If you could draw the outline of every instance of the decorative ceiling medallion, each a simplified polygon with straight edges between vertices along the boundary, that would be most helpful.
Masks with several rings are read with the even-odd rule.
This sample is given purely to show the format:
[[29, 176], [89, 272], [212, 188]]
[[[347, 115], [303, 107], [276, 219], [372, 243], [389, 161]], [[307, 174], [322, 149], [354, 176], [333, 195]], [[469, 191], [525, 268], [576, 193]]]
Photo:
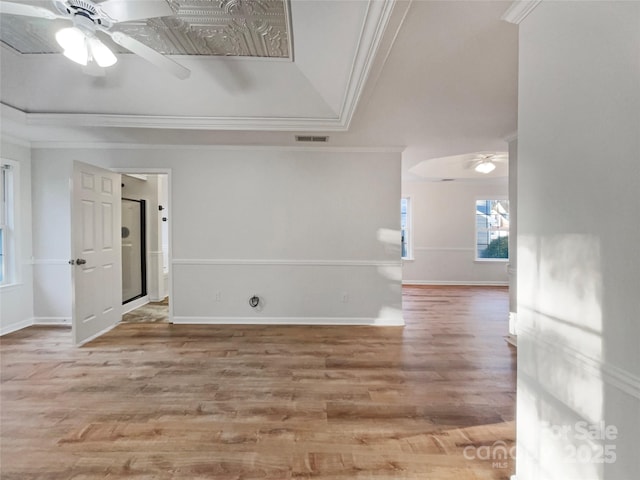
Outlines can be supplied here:
[[[289, 0], [169, 0], [175, 16], [150, 19], [144, 22], [131, 22], [120, 24], [115, 28], [139, 40], [163, 54], [176, 55], [200, 55], [280, 58], [292, 58]], [[66, 22], [54, 22], [32, 18], [3, 15], [0, 19], [0, 41], [21, 53], [61, 53], [54, 37], [56, 31], [66, 25]], [[125, 49], [114, 44], [108, 46], [119, 53], [128, 53]]]

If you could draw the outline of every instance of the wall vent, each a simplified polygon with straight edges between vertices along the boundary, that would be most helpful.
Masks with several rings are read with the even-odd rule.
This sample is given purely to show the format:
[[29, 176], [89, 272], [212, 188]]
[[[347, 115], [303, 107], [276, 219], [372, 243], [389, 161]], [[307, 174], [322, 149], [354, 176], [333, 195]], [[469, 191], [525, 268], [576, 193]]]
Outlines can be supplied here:
[[319, 142], [324, 143], [328, 142], [328, 136], [323, 136], [297, 135], [295, 136], [296, 142]]

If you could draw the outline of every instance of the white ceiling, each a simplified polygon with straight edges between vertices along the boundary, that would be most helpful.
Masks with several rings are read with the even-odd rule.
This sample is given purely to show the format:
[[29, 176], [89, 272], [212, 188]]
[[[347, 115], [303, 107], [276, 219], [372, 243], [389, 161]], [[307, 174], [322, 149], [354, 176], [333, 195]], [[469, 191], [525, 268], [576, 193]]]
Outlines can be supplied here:
[[[115, 24], [110, 29], [127, 34], [164, 54], [221, 55], [291, 58], [289, 27], [289, 2], [284, 0], [262, 0], [249, 2], [240, 0], [170, 0], [165, 5], [171, 15]], [[4, 15], [0, 17], [0, 37], [2, 41], [21, 53], [60, 53], [61, 49], [55, 39], [55, 31], [69, 26], [69, 21], [63, 19], [54, 21], [32, 17]], [[48, 9], [57, 13], [61, 8], [56, 9], [51, 0], [21, 0], [26, 4]], [[120, 53], [129, 52], [103, 36], [101, 41], [106, 41], [111, 49]], [[81, 0], [68, 0], [73, 6], [82, 5]], [[93, 0], [98, 6], [105, 0]]]
[[408, 169], [427, 159], [475, 152], [507, 150], [504, 138], [516, 130], [517, 80], [517, 26], [499, 20], [511, 2], [493, 1], [291, 0], [294, 61], [284, 60], [181, 56], [172, 57], [192, 70], [191, 78], [180, 81], [133, 55], [119, 55], [119, 61], [102, 79], [87, 76], [61, 55], [22, 55], [2, 47], [0, 96], [3, 104], [3, 133], [37, 142], [109, 142], [130, 143], [294, 145], [294, 133], [307, 132], [330, 135], [328, 146], [381, 147], [406, 147], [403, 155], [404, 179], [418, 179]]
[[[472, 181], [482, 181], [490, 179], [504, 179], [508, 178], [509, 171], [508, 164], [508, 152], [485, 152], [487, 151], [444, 157], [427, 159], [422, 161], [411, 167], [407, 173], [428, 181], [449, 181], [453, 180]], [[494, 164], [495, 168], [492, 172], [482, 174], [476, 171], [475, 167], [484, 160], [487, 160]]]

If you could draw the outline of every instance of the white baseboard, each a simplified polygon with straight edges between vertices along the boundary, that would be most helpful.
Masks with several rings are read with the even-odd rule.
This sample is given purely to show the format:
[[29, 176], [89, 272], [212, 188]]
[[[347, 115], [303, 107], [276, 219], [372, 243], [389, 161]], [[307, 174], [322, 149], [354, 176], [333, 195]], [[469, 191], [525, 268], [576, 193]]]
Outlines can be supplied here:
[[0, 329], [0, 336], [12, 333], [22, 329], [34, 325], [34, 318], [29, 318], [19, 322], [5, 326]]
[[495, 281], [469, 281], [465, 280], [461, 281], [450, 281], [428, 280], [403, 280], [401, 285], [412, 286], [410, 285], [429, 286], [502, 286], [509, 286], [509, 282]]
[[72, 326], [72, 319], [69, 317], [35, 317], [33, 320], [33, 325], [45, 326], [49, 325], [68, 326]]
[[122, 313], [123, 315], [132, 311], [140, 307], [149, 303], [149, 297], [148, 295], [132, 301], [122, 306]]
[[230, 317], [205, 317], [183, 316], [173, 316], [173, 324], [222, 324], [233, 325], [237, 324], [270, 325], [329, 325], [334, 326], [338, 325], [349, 326], [402, 326], [405, 324], [403, 319], [387, 318], [361, 317]]

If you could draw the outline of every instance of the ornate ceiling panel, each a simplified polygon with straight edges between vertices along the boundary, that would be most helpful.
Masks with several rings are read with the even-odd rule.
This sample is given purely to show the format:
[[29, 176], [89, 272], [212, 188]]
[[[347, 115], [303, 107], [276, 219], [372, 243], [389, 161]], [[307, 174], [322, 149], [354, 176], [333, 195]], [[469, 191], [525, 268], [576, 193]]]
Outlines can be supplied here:
[[[115, 25], [113, 29], [121, 31], [139, 40], [163, 54], [233, 56], [277, 58], [292, 58], [288, 0], [168, 0], [175, 14], [169, 17], [156, 18], [141, 22], [128, 22]], [[63, 21], [51, 21], [33, 18], [4, 15], [0, 17], [0, 40], [21, 53], [61, 53], [54, 37], [56, 31], [67, 24]], [[122, 47], [111, 45], [116, 52], [127, 53]]]

